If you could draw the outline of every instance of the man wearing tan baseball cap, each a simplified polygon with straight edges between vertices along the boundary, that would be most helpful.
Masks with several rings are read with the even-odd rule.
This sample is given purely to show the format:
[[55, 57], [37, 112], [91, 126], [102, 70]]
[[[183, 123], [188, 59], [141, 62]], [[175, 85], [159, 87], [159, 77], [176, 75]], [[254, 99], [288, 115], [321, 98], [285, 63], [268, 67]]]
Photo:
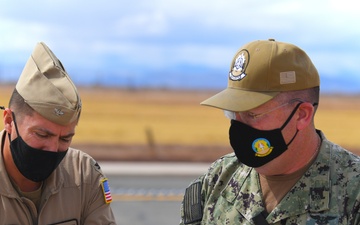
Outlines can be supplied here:
[[110, 205], [111, 195], [108, 181], [93, 158], [81, 151], [70, 147], [80, 116], [82, 105], [78, 91], [60, 61], [48, 47], [45, 43], [40, 42], [36, 46], [26, 64], [11, 96], [8, 108], [4, 108], [3, 118], [4, 124], [4, 130], [0, 133], [1, 139], [0, 175], [2, 182], [0, 189], [0, 224], [68, 224], [116, 224]]
[[234, 152], [222, 157], [212, 164], [208, 172], [193, 181], [186, 190], [182, 206], [180, 224], [360, 224], [360, 192], [357, 186], [360, 181], [360, 158], [341, 147], [327, 140], [323, 133], [315, 128], [314, 117], [318, 106], [320, 80], [317, 70], [308, 56], [303, 50], [292, 44], [270, 39], [250, 42], [241, 47], [232, 60], [228, 75], [228, 85], [226, 89], [205, 100], [200, 104], [221, 109], [230, 120], [229, 140]]

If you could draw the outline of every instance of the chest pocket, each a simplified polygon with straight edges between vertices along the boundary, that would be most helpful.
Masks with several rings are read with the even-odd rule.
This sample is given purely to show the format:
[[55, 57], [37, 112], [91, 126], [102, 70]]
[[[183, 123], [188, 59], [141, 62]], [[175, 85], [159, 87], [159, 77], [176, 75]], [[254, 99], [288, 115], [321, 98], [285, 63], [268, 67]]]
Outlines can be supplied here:
[[338, 225], [339, 218], [337, 216], [327, 215], [316, 215], [312, 214], [308, 220], [307, 224], [311, 225], [320, 224], [337, 225]]
[[71, 219], [73, 220], [69, 220], [56, 223], [52, 224], [49, 225], [78, 225], [78, 221], [75, 219]]

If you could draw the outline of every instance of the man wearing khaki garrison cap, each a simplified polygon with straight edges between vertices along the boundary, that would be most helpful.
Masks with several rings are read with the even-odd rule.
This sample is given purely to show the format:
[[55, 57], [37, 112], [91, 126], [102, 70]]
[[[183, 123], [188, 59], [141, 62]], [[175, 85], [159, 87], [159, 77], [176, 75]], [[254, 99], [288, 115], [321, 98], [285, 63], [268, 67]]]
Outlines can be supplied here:
[[234, 152], [220, 158], [211, 165], [208, 172], [193, 181], [186, 190], [181, 209], [181, 224], [280, 224], [360, 224], [360, 158], [350, 152], [326, 139], [324, 133], [314, 127], [314, 117], [319, 101], [319, 75], [314, 65], [306, 53], [295, 45], [271, 40], [253, 41], [241, 47], [232, 60], [229, 73], [227, 74], [228, 84], [226, 89], [204, 101], [200, 104], [221, 109], [230, 120], [229, 139]]
[[68, 225], [89, 224], [115, 224], [114, 216], [110, 207], [111, 195], [108, 181], [93, 158], [83, 152], [70, 147], [81, 112], [81, 100], [77, 90], [61, 63], [48, 47], [43, 43], [38, 43], [26, 64], [11, 96], [8, 108], [4, 108], [3, 118], [4, 130], [0, 133], [1, 137], [0, 178], [1, 182], [0, 189], [0, 224], [19, 224], [23, 225], [38, 224], [64, 224]]

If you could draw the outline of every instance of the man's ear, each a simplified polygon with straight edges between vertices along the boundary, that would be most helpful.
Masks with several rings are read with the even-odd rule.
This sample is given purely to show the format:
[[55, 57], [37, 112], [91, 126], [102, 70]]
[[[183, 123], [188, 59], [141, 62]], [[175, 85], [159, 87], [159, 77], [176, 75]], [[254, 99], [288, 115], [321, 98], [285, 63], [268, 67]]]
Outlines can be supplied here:
[[298, 116], [297, 127], [298, 130], [302, 130], [309, 126], [313, 121], [314, 113], [315, 113], [315, 109], [313, 105], [311, 103], [305, 102], [300, 105], [298, 110], [299, 110]]
[[11, 133], [12, 129], [13, 125], [12, 127], [13, 118], [11, 109], [7, 108], [4, 111], [3, 115], [4, 129], [5, 129], [7, 133]]

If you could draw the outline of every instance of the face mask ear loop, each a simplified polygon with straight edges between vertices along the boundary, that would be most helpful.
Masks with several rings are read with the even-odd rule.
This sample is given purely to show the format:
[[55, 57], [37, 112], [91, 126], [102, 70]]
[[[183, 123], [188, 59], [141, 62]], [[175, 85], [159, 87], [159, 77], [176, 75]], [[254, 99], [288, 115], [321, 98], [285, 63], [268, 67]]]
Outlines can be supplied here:
[[282, 130], [289, 122], [292, 118], [296, 111], [303, 102], [299, 102], [301, 103], [298, 103], [290, 115], [284, 123], [280, 129]]
[[15, 127], [16, 131], [18, 136], [20, 136], [18, 130], [17, 124], [15, 119], [15, 115], [13, 111], [12, 114], [13, 120]]
[[288, 146], [292, 143], [296, 136], [299, 131], [300, 130], [297, 130], [293, 137], [289, 142], [287, 145]]
[[[282, 130], [288, 123], [292, 118], [296, 111], [302, 103], [301, 101], [300, 103], [298, 103], [288, 118], [280, 129]], [[298, 128], [296, 132], [294, 135], [287, 145], [288, 146], [292, 143], [296, 136], [299, 131]]]

